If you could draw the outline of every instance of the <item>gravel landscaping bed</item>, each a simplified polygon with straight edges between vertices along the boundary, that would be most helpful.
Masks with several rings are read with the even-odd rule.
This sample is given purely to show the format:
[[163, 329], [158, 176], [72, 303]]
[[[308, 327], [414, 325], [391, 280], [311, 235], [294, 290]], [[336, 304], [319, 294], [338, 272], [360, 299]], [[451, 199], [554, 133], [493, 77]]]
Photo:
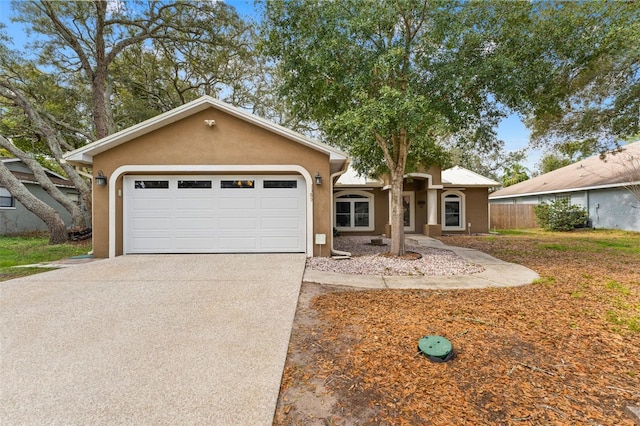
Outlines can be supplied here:
[[397, 276], [415, 276], [419, 275], [438, 276], [443, 276], [478, 273], [484, 270], [481, 266], [468, 263], [452, 251], [409, 244], [405, 246], [407, 252], [414, 252], [422, 256], [418, 259], [402, 258], [383, 255], [390, 249], [390, 239], [382, 238], [382, 245], [371, 245], [372, 236], [340, 236], [335, 239], [334, 245], [335, 249], [352, 253], [352, 257], [348, 259], [335, 259], [324, 257], [315, 257], [307, 259], [307, 268], [322, 271], [349, 274]]

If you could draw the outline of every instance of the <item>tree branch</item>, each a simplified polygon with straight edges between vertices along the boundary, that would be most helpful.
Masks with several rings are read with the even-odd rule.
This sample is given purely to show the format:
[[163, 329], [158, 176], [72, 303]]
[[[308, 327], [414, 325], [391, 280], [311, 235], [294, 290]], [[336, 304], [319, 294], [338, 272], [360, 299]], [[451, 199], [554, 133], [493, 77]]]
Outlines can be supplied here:
[[49, 2], [41, 1], [39, 2], [43, 7], [43, 11], [49, 18], [64, 39], [78, 56], [83, 70], [90, 80], [93, 76], [93, 70], [90, 62], [78, 40], [75, 36], [59, 19]]

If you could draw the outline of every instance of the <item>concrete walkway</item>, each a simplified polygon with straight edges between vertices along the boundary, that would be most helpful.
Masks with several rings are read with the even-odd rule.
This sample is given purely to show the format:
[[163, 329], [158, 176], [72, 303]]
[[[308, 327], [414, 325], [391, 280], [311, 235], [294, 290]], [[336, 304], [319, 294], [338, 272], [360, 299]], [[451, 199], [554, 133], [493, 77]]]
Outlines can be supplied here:
[[510, 287], [530, 284], [539, 277], [537, 273], [524, 266], [500, 260], [477, 250], [444, 245], [441, 241], [421, 235], [406, 235], [406, 241], [423, 246], [453, 251], [468, 262], [483, 266], [485, 270], [478, 274], [443, 276], [393, 276], [371, 275], [350, 275], [306, 269], [304, 276], [304, 281], [322, 284], [339, 285], [365, 288], [414, 289], [472, 289], [492, 287]]
[[187, 424], [226, 425], [272, 425], [305, 263], [305, 254], [248, 254], [244, 255], [176, 255], [124, 256], [109, 260], [101, 260], [0, 283], [0, 424], [109, 424], [164, 425]]

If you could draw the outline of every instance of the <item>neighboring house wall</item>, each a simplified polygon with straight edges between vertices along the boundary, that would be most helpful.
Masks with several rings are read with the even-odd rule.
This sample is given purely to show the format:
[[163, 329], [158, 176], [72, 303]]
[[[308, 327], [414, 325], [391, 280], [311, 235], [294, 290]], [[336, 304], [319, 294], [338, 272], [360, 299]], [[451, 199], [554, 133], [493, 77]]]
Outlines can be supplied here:
[[[616, 229], [632, 231], [640, 231], [640, 202], [626, 189], [622, 187], [599, 189], [585, 191], [565, 192], [554, 194], [544, 194], [522, 197], [513, 197], [490, 200], [491, 210], [491, 226], [503, 229], [527, 227], [533, 227], [529, 216], [533, 215], [533, 205], [551, 202], [560, 198], [568, 198], [571, 204], [581, 206], [587, 209], [591, 226], [600, 229]], [[527, 211], [516, 207], [522, 206], [532, 206]], [[504, 206], [516, 206], [505, 213]]]
[[[14, 198], [14, 207], [0, 207], [0, 235], [8, 235], [34, 232], [47, 231], [48, 229], [45, 223], [34, 214], [28, 210]], [[60, 215], [67, 227], [71, 226], [71, 216], [64, 207], [56, 201], [38, 185], [35, 184], [25, 183], [25, 185], [32, 194], [55, 209]], [[77, 193], [74, 189], [58, 188], [64, 193], [71, 198], [77, 200]]]
[[623, 188], [613, 188], [602, 190], [589, 191], [589, 217], [594, 228], [617, 229], [632, 231], [640, 231], [640, 201], [635, 198], [629, 191]]
[[581, 206], [587, 209], [592, 227], [640, 231], [640, 203], [625, 186], [640, 184], [638, 172], [638, 158], [640, 158], [640, 141], [621, 146], [616, 152], [606, 154], [604, 158], [599, 154], [508, 187], [503, 188], [493, 193], [490, 200], [491, 205], [502, 204], [534, 204], [545, 203], [564, 198], [568, 199], [572, 205]]
[[[12, 206], [0, 207], [0, 235], [9, 235], [33, 232], [44, 232], [48, 231], [46, 224], [34, 214], [28, 210], [18, 201], [13, 197]], [[55, 200], [38, 184], [23, 181], [24, 185], [34, 196], [55, 209], [60, 215], [67, 227], [71, 227], [72, 219], [70, 213], [60, 204]], [[17, 159], [3, 160], [5, 165], [10, 171], [23, 174], [19, 176], [32, 175], [31, 179], [35, 180], [33, 173], [25, 164]], [[78, 192], [74, 189], [61, 186], [57, 188], [74, 201], [78, 202]], [[3, 197], [11, 195], [3, 187], [1, 192]], [[5, 202], [8, 201], [5, 197]]]

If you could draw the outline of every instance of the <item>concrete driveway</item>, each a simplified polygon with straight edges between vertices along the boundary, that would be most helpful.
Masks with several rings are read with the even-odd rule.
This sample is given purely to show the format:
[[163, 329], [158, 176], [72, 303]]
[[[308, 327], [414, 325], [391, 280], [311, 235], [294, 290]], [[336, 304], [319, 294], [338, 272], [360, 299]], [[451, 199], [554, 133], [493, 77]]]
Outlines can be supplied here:
[[266, 425], [272, 422], [306, 259], [303, 254], [260, 254], [220, 255], [162, 255], [117, 257], [0, 283], [0, 424], [185, 424]]

